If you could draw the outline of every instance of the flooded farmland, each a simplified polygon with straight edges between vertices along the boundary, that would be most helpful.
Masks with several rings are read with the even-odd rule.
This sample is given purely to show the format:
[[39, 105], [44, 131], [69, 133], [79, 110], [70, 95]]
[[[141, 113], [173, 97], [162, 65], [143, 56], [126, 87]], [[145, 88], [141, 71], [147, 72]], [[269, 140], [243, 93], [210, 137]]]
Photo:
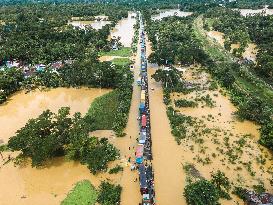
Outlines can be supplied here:
[[192, 12], [187, 12], [181, 11], [178, 9], [169, 9], [167, 10], [159, 10], [159, 14], [153, 15], [152, 16], [152, 20], [160, 20], [165, 17], [172, 16], [176, 16], [183, 17], [188, 16], [192, 14]]
[[[64, 199], [69, 190], [71, 190], [74, 184], [79, 181], [84, 179], [88, 179], [97, 187], [102, 179], [114, 177], [103, 174], [96, 176], [92, 175], [86, 167], [76, 162], [68, 162], [63, 158], [56, 158], [47, 163], [44, 168], [32, 168], [30, 163], [20, 166], [15, 167], [12, 162], [5, 165], [2, 164], [7, 160], [9, 155], [13, 156], [14, 153], [5, 152], [0, 159], [0, 172], [1, 190], [0, 197], [1, 205], [9, 205], [18, 204], [27, 205], [31, 204], [52, 205], [57, 205]], [[77, 112], [86, 113], [91, 103], [95, 98], [104, 94], [110, 91], [105, 89], [92, 89], [82, 88], [78, 89], [70, 88], [59, 88], [45, 92], [36, 91], [26, 94], [20, 92], [13, 95], [8, 102], [0, 106], [1, 139], [6, 143], [10, 136], [14, 135], [17, 130], [25, 125], [30, 118], [34, 118], [41, 114], [46, 108], [56, 112], [60, 107], [67, 106], [71, 107], [71, 113]], [[118, 180], [118, 174], [115, 179]]]
[[120, 41], [124, 47], [130, 47], [133, 39], [134, 34], [134, 30], [133, 26], [135, 25], [136, 21], [136, 13], [132, 12], [129, 12], [128, 14], [128, 18], [125, 18], [119, 21], [115, 27], [111, 32], [110, 37], [112, 38], [116, 38], [120, 37]]
[[[250, 188], [262, 182], [267, 190], [271, 187], [269, 181], [271, 177], [272, 168], [270, 159], [271, 153], [258, 144], [259, 135], [258, 126], [249, 121], [239, 121], [234, 114], [237, 109], [232, 105], [228, 97], [219, 90], [210, 90], [205, 86], [211, 80], [209, 75], [193, 67], [187, 70], [183, 77], [188, 81], [192, 83], [198, 83], [202, 88], [187, 95], [173, 93], [172, 100], [182, 99], [195, 100], [204, 96], [209, 96], [214, 106], [208, 106], [201, 103], [195, 108], [178, 108], [173, 105], [181, 114], [192, 117], [199, 122], [187, 131], [189, 135], [182, 140], [181, 147], [184, 154], [182, 159], [182, 163], [186, 163], [194, 164], [195, 168], [200, 172], [202, 176], [208, 179], [210, 178], [210, 173], [218, 169], [225, 173], [231, 182], [235, 185]], [[222, 204], [237, 204], [237, 199], [234, 195], [232, 201], [222, 201]], [[261, 163], [259, 159], [267, 159], [266, 162]], [[203, 127], [199, 130], [198, 126]], [[244, 142], [243, 145], [238, 142]]]
[[[193, 67], [187, 69], [182, 77], [189, 82], [198, 84], [202, 89], [186, 95], [175, 93], [171, 95], [171, 100], [184, 99], [193, 100], [202, 96], [210, 95], [214, 104], [213, 108], [202, 104], [195, 108], [179, 108], [172, 106], [182, 114], [201, 121], [203, 128], [196, 134], [201, 143], [189, 134], [189, 136], [182, 140], [179, 146], [175, 141], [174, 135], [172, 136], [168, 118], [166, 114], [166, 108], [163, 102], [163, 92], [160, 84], [150, 78], [150, 86], [156, 90], [150, 91], [151, 101], [151, 126], [156, 128], [152, 129], [154, 159], [153, 164], [155, 171], [155, 188], [157, 195], [157, 204], [187, 204], [182, 194], [186, 183], [187, 176], [183, 170], [183, 165], [188, 164], [193, 164], [203, 177], [210, 180], [210, 174], [218, 169], [226, 174], [226, 175], [234, 185], [250, 188], [263, 182], [265, 187], [269, 192], [271, 187], [269, 182], [271, 178], [272, 168], [271, 153], [265, 148], [258, 144], [259, 135], [258, 126], [249, 121], [241, 121], [236, 118], [234, 113], [237, 109], [231, 103], [228, 96], [218, 89], [213, 91], [208, 89], [207, 84], [211, 79], [209, 75]], [[228, 205], [245, 204], [235, 196], [231, 195], [233, 200], [221, 200], [221, 204]], [[241, 141], [246, 142], [241, 146], [242, 152], [236, 154], [233, 152]], [[149, 77], [157, 70], [157, 66], [149, 64]], [[193, 126], [187, 132], [192, 134], [197, 130]], [[207, 135], [205, 130], [217, 130]], [[235, 154], [236, 161], [232, 159], [233, 155], [229, 153]], [[261, 159], [268, 159], [261, 163]]]

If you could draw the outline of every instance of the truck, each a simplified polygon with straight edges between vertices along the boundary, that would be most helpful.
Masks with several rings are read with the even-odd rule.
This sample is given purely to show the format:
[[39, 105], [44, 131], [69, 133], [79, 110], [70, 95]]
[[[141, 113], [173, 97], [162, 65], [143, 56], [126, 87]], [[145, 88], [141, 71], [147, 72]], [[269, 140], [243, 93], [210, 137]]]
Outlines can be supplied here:
[[144, 132], [145, 131], [141, 131], [140, 133], [139, 140], [140, 145], [141, 144], [145, 144], [146, 140], [146, 131]]
[[139, 111], [140, 115], [145, 113], [146, 112], [145, 105], [144, 103], [140, 103], [139, 107]]
[[144, 145], [140, 144], [138, 144], [136, 148], [136, 163], [138, 164], [142, 164], [143, 162], [143, 157]]
[[147, 118], [145, 114], [143, 114], [141, 118], [141, 127], [146, 127], [147, 123]]
[[140, 102], [145, 104], [145, 90], [141, 90], [141, 97]]
[[148, 184], [145, 171], [145, 167], [142, 163], [140, 166], [139, 164], [139, 170], [138, 168], [139, 174], [140, 190], [141, 194], [147, 194], [148, 192]]

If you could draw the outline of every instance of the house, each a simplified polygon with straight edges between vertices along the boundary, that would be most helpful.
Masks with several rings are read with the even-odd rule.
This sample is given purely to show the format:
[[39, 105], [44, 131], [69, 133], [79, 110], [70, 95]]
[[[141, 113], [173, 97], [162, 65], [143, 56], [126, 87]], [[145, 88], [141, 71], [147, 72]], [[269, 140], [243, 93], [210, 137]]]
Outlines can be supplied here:
[[50, 67], [51, 67], [53, 71], [57, 71], [63, 67], [64, 66], [61, 61], [57, 61], [59, 62], [53, 62]]
[[41, 72], [45, 71], [45, 67], [47, 67], [43, 64], [37, 64], [36, 63], [35, 68], [37, 72]]
[[10, 68], [15, 67], [19, 67], [19, 62], [15, 61], [7, 61], [6, 64], [7, 67]]

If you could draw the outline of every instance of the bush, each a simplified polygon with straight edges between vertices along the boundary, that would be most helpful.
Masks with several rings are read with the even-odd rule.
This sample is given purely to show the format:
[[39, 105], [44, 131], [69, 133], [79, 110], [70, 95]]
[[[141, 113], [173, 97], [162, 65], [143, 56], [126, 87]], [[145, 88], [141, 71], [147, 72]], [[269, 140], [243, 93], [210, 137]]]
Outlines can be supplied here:
[[241, 187], [235, 187], [233, 191], [231, 192], [236, 195], [241, 199], [244, 200], [246, 200], [246, 189], [245, 189]]
[[174, 102], [176, 107], [196, 107], [198, 106], [198, 102], [197, 104], [196, 102], [184, 99], [178, 99], [180, 100], [175, 100], [175, 102]]
[[109, 174], [113, 174], [117, 173], [121, 171], [123, 171], [123, 167], [119, 166], [121, 165], [116, 165], [115, 167], [109, 170]]
[[231, 198], [228, 192], [230, 189], [230, 183], [228, 179], [225, 175], [226, 174], [218, 170], [218, 171], [214, 173], [213, 172], [211, 176], [212, 178], [211, 182], [215, 185], [218, 190], [220, 199], [221, 198], [224, 198], [230, 200]]
[[206, 180], [203, 179], [196, 182], [189, 184], [185, 187], [184, 194], [185, 198], [186, 196], [186, 201], [188, 205], [217, 205], [218, 203], [219, 197], [217, 189], [212, 183]]
[[99, 194], [98, 199], [97, 201], [102, 205], [119, 205], [120, 203], [120, 197], [122, 189], [123, 188], [119, 185], [110, 184], [109, 182], [104, 182], [106, 181], [102, 182], [99, 188]]

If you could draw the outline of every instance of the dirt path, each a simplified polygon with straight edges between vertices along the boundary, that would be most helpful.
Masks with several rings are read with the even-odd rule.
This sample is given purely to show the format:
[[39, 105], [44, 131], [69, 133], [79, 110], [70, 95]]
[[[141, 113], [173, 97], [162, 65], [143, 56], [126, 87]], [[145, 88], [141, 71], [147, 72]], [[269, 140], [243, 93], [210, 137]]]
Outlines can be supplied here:
[[[152, 68], [150, 64], [148, 64], [148, 68], [149, 84], [150, 88], [154, 88], [154, 91], [149, 90], [150, 99], [151, 121], [151, 127], [153, 159], [153, 164], [155, 175], [155, 188], [157, 204], [160, 205], [165, 205], [172, 204], [176, 205], [180, 204], [181, 205], [186, 204], [182, 196], [183, 190], [183, 184], [185, 180], [185, 176], [183, 171], [181, 162], [182, 154], [181, 150], [175, 141], [171, 133], [171, 129], [169, 123], [166, 113], [166, 108], [163, 102], [163, 92], [162, 88], [160, 84], [151, 79], [151, 75], [156, 71], [156, 67]], [[147, 54], [150, 55], [150, 46], [147, 42]]]

